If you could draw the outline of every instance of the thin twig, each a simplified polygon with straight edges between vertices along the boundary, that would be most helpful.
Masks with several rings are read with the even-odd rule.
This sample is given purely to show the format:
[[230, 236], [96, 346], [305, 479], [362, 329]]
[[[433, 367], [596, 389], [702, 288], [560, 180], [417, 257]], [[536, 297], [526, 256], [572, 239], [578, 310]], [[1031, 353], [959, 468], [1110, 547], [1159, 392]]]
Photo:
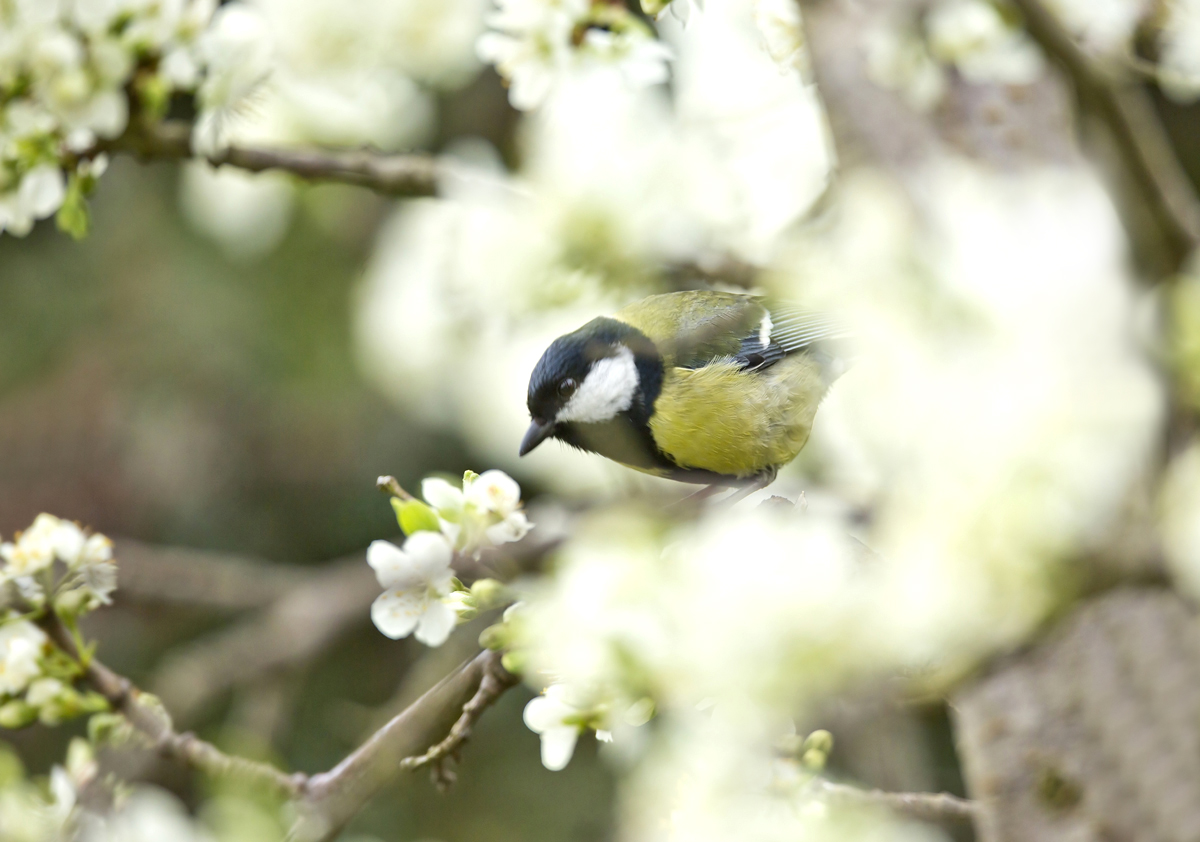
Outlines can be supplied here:
[[[83, 679], [108, 701], [113, 710], [121, 714], [153, 747], [160, 755], [179, 761], [214, 777], [229, 777], [256, 784], [284, 797], [293, 798], [302, 793], [306, 778], [303, 774], [290, 775], [268, 764], [225, 754], [213, 745], [198, 738], [194, 734], [176, 732], [169, 714], [157, 700], [139, 690], [127, 679], [115, 673], [93, 658], [87, 665]], [[48, 612], [39, 623], [58, 647], [75, 660], [79, 660], [79, 653], [71, 635], [55, 614]]]
[[1080, 47], [1058, 17], [1040, 0], [1012, 0], [1023, 15], [1027, 31], [1068, 74], [1084, 104], [1091, 107], [1110, 132], [1133, 184], [1137, 187], [1168, 248], [1169, 270], [1174, 271], [1200, 243], [1200, 203], [1174, 152], [1149, 98], [1130, 75], [1096, 61]]
[[406, 501], [415, 500], [414, 496], [405, 490], [394, 476], [385, 475], [378, 477], [376, 484], [377, 488], [382, 492]]
[[457, 750], [470, 736], [472, 729], [487, 708], [494, 704], [505, 691], [516, 684], [518, 679], [502, 667], [498, 657], [485, 661], [480, 684], [474, 696], [463, 706], [461, 714], [445, 738], [422, 754], [405, 758], [399, 763], [402, 769], [413, 770], [448, 757]]
[[299, 817], [289, 837], [298, 842], [324, 842], [335, 837], [344, 825], [382, 788], [398, 773], [405, 758], [421, 753], [451, 729], [460, 718], [464, 707], [474, 699], [485, 676], [503, 668], [499, 663], [500, 653], [484, 651], [465, 663], [379, 730], [361, 746], [330, 771], [310, 776], [303, 797], [298, 801]]
[[[501, 665], [499, 652], [484, 651], [470, 659], [376, 732], [368, 740], [330, 771], [309, 776], [300, 773], [288, 774], [268, 764], [230, 755], [191, 734], [177, 732], [167, 711], [157, 699], [139, 690], [129, 681], [92, 658], [83, 674], [86, 683], [103, 696], [159, 754], [210, 775], [237, 779], [257, 785], [294, 802], [299, 816], [290, 838], [307, 842], [320, 842], [331, 839], [385, 784], [400, 772], [404, 759], [415, 756], [434, 760], [447, 755], [462, 743], [481, 714], [503, 691], [517, 682]], [[48, 612], [39, 622], [56, 645], [78, 662], [80, 655], [72, 636], [55, 614]]]
[[[436, 195], [440, 165], [433, 156], [419, 153], [385, 154], [363, 150], [337, 151], [314, 148], [305, 149], [267, 148], [232, 145], [204, 159], [215, 167], [229, 165], [251, 172], [281, 170], [308, 180], [344, 183], [368, 188], [384, 195], [411, 197]], [[122, 137], [100, 143], [90, 154], [105, 152], [132, 154], [143, 159], [180, 159], [199, 158], [191, 148], [191, 125], [180, 121], [152, 124], [134, 123]]]
[[890, 792], [876, 789], [866, 790], [851, 786], [823, 780], [813, 781], [813, 789], [828, 801], [853, 806], [865, 806], [872, 805], [885, 808], [912, 819], [929, 822], [948, 821], [973, 821], [980, 813], [980, 806], [978, 802], [943, 793]]

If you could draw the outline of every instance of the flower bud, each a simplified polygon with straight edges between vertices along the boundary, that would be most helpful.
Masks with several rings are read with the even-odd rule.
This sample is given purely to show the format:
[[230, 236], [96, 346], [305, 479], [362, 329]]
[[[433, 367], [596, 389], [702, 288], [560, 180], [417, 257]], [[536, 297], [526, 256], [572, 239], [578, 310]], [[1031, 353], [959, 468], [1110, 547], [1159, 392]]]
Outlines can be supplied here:
[[478, 580], [472, 584], [470, 591], [477, 607], [481, 610], [487, 610], [497, 606], [508, 599], [509, 595], [508, 588], [502, 583], [494, 579], [487, 578]]
[[522, 673], [527, 663], [527, 655], [522, 652], [511, 651], [505, 653], [501, 659], [502, 666], [509, 672], [517, 676]]
[[828, 731], [824, 729], [819, 729], [810, 733], [804, 742], [804, 750], [815, 750], [827, 755], [831, 753], [833, 747], [834, 741], [833, 735]]
[[813, 749], [809, 749], [803, 753], [800, 759], [801, 764], [807, 769], [813, 771], [819, 771], [824, 768], [827, 758], [826, 754]]
[[57, 595], [55, 599], [55, 612], [61, 617], [77, 617], [90, 608], [90, 594], [83, 588], [76, 588]]
[[0, 727], [8, 729], [16, 729], [23, 728], [33, 723], [38, 717], [37, 709], [21, 700], [14, 699], [0, 706]]
[[503, 624], [497, 624], [485, 628], [480, 634], [479, 639], [479, 643], [483, 648], [495, 651], [504, 649], [509, 644], [509, 637], [507, 630]]

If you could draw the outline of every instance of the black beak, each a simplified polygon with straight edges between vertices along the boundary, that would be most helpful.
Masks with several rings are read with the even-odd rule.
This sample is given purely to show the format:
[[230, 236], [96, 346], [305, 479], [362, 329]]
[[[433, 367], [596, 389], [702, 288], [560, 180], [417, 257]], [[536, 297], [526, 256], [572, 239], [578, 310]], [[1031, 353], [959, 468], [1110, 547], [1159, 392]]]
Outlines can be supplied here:
[[524, 456], [535, 448], [547, 438], [551, 436], [554, 430], [554, 423], [541, 421], [537, 419], [533, 419], [520, 445], [519, 456]]

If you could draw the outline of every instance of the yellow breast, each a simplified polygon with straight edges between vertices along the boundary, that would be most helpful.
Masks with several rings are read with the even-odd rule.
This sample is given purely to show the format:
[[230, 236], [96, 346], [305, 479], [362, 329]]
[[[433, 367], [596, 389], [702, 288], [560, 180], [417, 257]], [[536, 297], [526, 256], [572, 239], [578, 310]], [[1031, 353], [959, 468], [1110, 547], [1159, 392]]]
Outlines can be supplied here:
[[826, 390], [818, 364], [804, 353], [789, 357], [761, 372], [746, 372], [733, 363], [715, 362], [695, 370], [674, 368], [668, 372], [648, 426], [659, 448], [680, 466], [744, 478], [789, 463], [801, 451], [809, 436], [816, 410]]

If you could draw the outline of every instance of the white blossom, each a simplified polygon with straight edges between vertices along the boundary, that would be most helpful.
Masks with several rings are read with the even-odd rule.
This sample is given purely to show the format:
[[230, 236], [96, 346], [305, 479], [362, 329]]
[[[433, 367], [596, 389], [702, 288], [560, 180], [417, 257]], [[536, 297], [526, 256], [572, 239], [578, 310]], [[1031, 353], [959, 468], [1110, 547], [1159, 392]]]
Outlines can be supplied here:
[[41, 660], [43, 649], [47, 641], [46, 634], [27, 620], [10, 620], [0, 623], [0, 695], [13, 695], [21, 693], [31, 682], [41, 674]]
[[[514, 107], [524, 110], [534, 109], [543, 104], [560, 80], [574, 72], [614, 69], [630, 87], [644, 87], [661, 83], [667, 79], [667, 62], [672, 56], [672, 51], [632, 18], [621, 18], [619, 25], [607, 22], [601, 27], [588, 0], [496, 0], [498, 9], [486, 19], [491, 30], [480, 37], [477, 48], [480, 58], [494, 65], [509, 85], [509, 97]], [[614, 6], [606, 6], [611, 13], [616, 13]]]
[[0, 545], [0, 557], [5, 563], [1, 573], [7, 578], [29, 577], [48, 567], [54, 562], [59, 543], [60, 536], [66, 534], [70, 541], [70, 533], [64, 531], [63, 521], [56, 517], [44, 513], [37, 516], [30, 527], [18, 535], [15, 542]]
[[1160, 86], [1169, 94], [1177, 99], [1189, 101], [1200, 95], [1200, 4], [1192, 0], [1180, 0], [1166, 5], [1167, 17], [1160, 36], [1161, 54], [1158, 71]]
[[228, 141], [229, 125], [250, 96], [262, 85], [271, 72], [273, 53], [272, 37], [262, 17], [253, 8], [236, 2], [221, 7], [213, 17], [212, 23], [199, 40], [197, 48], [206, 68], [206, 76], [197, 93], [200, 110], [193, 133], [192, 143], [194, 151], [201, 155], [216, 154]]
[[795, 68], [805, 68], [805, 44], [798, 3], [787, 0], [754, 0], [754, 17], [763, 41], [764, 46], [770, 56], [782, 69]]
[[1058, 14], [1086, 48], [1115, 57], [1124, 54], [1139, 22], [1149, 9], [1149, 4], [1144, 0], [1050, 0], [1047, 4]]
[[545, 689], [543, 694], [531, 700], [525, 707], [523, 717], [525, 724], [540, 737], [542, 763], [548, 770], [557, 771], [566, 767], [572, 756], [579, 736], [584, 728], [583, 721], [588, 712], [586, 708], [575, 704], [567, 687], [561, 684], [554, 684]]
[[[65, 166], [88, 170], [89, 151], [99, 139], [117, 137], [126, 129], [129, 119], [127, 86], [141, 58], [161, 56], [158, 73], [163, 97], [176, 89], [191, 89], [199, 75], [193, 42], [212, 14], [215, 0], [172, 0], [168, 2], [111, 2], [100, 0], [61, 3], [39, 0], [4, 4], [0, 32], [0, 84], [7, 92], [0, 110], [0, 230], [22, 237], [32, 228], [33, 223], [54, 213], [65, 199]], [[149, 71], [143, 66], [142, 81], [150, 81]]]
[[462, 512], [466, 502], [466, 498], [462, 489], [453, 485], [446, 480], [436, 477], [430, 477], [422, 481], [422, 496], [426, 502], [436, 510], [451, 515], [456, 515]]
[[450, 565], [453, 553], [449, 541], [439, 533], [421, 531], [409, 536], [402, 549], [386, 541], [374, 541], [368, 549], [367, 560], [385, 591], [373, 603], [371, 611], [372, 620], [381, 632], [394, 640], [413, 634], [417, 640], [430, 646], [439, 646], [445, 642], [457, 621], [457, 613], [445, 600], [451, 594], [453, 574]]
[[0, 233], [5, 230], [17, 236], [23, 236], [31, 230], [34, 222], [52, 215], [61, 205], [65, 196], [65, 179], [60, 168], [53, 164], [43, 164], [36, 167], [23, 176], [17, 186], [6, 193], [0, 193]]
[[486, 527], [485, 533], [488, 540], [494, 545], [520, 541], [534, 526], [523, 511], [514, 511], [507, 515], [499, 522]]
[[865, 34], [867, 77], [881, 87], [897, 91], [912, 108], [922, 112], [931, 110], [940, 102], [946, 91], [946, 81], [942, 68], [930, 53], [925, 39], [912, 28], [884, 24], [875, 26]]
[[532, 524], [520, 509], [521, 497], [519, 485], [504, 472], [493, 469], [478, 476], [470, 475], [464, 478], [462, 489], [434, 476], [422, 482], [422, 497], [437, 513], [442, 531], [455, 547], [465, 552], [475, 552], [482, 548], [484, 540], [491, 545], [520, 541], [532, 528]]
[[946, 0], [932, 8], [925, 22], [932, 54], [941, 61], [954, 64], [969, 83], [1029, 84], [1036, 80], [1044, 65], [1041, 52], [1023, 30], [1006, 22], [995, 4], [984, 0]]
[[464, 496], [467, 503], [475, 506], [484, 511], [493, 513], [503, 518], [515, 512], [521, 501], [521, 495], [519, 485], [503, 471], [492, 469], [465, 483]]
[[49, 677], [43, 677], [30, 682], [25, 694], [25, 701], [36, 709], [52, 703], [60, 697], [67, 688], [63, 682], [55, 678]]
[[0, 544], [0, 581], [12, 581], [25, 599], [37, 603], [44, 597], [44, 580], [39, 574], [51, 567], [57, 558], [67, 569], [53, 584], [56, 594], [81, 588], [87, 598], [84, 609], [111, 602], [111, 594], [116, 588], [117, 567], [112, 559], [112, 542], [105, 536], [98, 534], [89, 535], [75, 523], [43, 513], [13, 542]]
[[670, 0], [665, 11], [669, 12], [671, 16], [685, 26], [693, 20], [693, 16], [703, 13], [705, 0]]
[[111, 604], [111, 596], [117, 586], [117, 565], [110, 560], [90, 562], [82, 566], [79, 571], [80, 583], [81, 588], [98, 603], [106, 605]]
[[81, 842], [211, 842], [211, 836], [190, 818], [184, 805], [176, 798], [164, 790], [148, 786], [139, 786], [108, 816], [92, 815], [80, 835]]

